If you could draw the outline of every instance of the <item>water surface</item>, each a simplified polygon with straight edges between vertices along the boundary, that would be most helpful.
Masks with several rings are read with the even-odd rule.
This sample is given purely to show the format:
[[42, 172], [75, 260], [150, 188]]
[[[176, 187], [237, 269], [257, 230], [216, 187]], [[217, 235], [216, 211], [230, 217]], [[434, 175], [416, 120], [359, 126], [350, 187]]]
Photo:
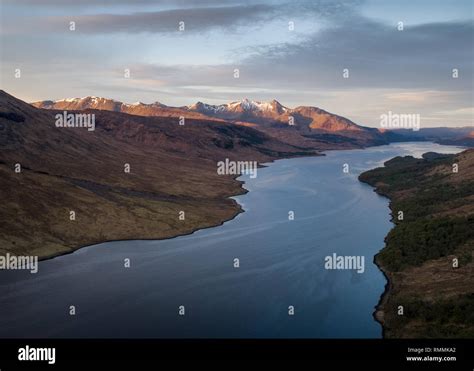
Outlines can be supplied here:
[[[246, 211], [221, 226], [198, 231], [191, 235], [160, 241], [125, 241], [105, 243], [81, 249], [72, 254], [41, 262], [37, 275], [21, 271], [0, 271], [0, 337], [264, 337], [373, 338], [381, 337], [381, 328], [371, 315], [384, 289], [385, 278], [373, 263], [373, 257], [383, 246], [384, 237], [391, 228], [388, 200], [377, 195], [370, 186], [356, 180], [360, 172], [382, 165], [384, 161], [398, 155], [420, 155], [428, 151], [448, 153], [459, 152], [461, 148], [425, 143], [403, 143], [357, 150], [327, 152], [327, 156], [279, 160], [259, 170], [257, 178], [241, 177], [250, 192], [235, 198]], [[365, 271], [362, 275], [351, 270], [325, 270], [323, 258], [334, 253], [341, 255], [360, 255], [365, 257]], [[76, 306], [76, 316], [69, 316], [70, 305]], [[186, 316], [178, 316], [178, 308], [183, 304]], [[131, 268], [124, 268], [125, 258], [131, 259]], [[294, 306], [294, 316], [288, 315], [288, 306]], [[345, 174], [342, 170], [346, 162], [351, 172]], [[234, 268], [234, 258], [239, 258], [240, 268]], [[296, 219], [289, 221], [288, 212], [293, 211]]]

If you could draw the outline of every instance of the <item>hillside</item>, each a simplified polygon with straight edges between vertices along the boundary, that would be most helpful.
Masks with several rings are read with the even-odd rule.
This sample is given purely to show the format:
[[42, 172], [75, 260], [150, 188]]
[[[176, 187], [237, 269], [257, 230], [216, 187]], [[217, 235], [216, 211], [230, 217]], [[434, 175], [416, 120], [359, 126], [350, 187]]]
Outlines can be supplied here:
[[[217, 175], [216, 162], [229, 160], [266, 162], [277, 158], [305, 155], [317, 155], [315, 151], [288, 145], [252, 128], [208, 120], [190, 119], [182, 127], [176, 118], [135, 116], [120, 112], [97, 110], [85, 110], [80, 113], [95, 113], [95, 131], [89, 131], [85, 128], [59, 128], [55, 126], [55, 111], [35, 108], [0, 90], [0, 197], [4, 202], [0, 211], [0, 253], [35, 254], [43, 258], [72, 251], [82, 246], [110, 240], [129, 239], [159, 239], [189, 233], [199, 228], [214, 226], [234, 217], [241, 210], [234, 200], [227, 197], [245, 192], [233, 175]], [[15, 164], [21, 164], [21, 173], [15, 173]], [[77, 220], [70, 220], [70, 211], [75, 211]], [[179, 220], [179, 211], [185, 211], [185, 220]], [[130, 164], [130, 173], [125, 172], [125, 164]]]
[[[390, 198], [390, 206], [395, 226], [386, 237], [386, 246], [376, 257], [376, 262], [389, 279], [388, 288], [377, 309], [375, 316], [383, 324], [385, 336], [393, 338], [403, 337], [414, 338], [418, 337], [431, 338], [474, 337], [474, 150], [470, 149], [456, 155], [425, 154], [423, 160], [410, 157], [397, 157], [385, 163], [385, 167], [371, 170], [360, 175], [360, 180], [376, 187], [377, 192]], [[399, 211], [403, 211], [403, 220], [399, 220]], [[458, 172], [453, 172], [453, 165], [458, 166]], [[403, 314], [399, 314], [400, 306], [404, 307]], [[452, 265], [457, 258], [458, 267]]]

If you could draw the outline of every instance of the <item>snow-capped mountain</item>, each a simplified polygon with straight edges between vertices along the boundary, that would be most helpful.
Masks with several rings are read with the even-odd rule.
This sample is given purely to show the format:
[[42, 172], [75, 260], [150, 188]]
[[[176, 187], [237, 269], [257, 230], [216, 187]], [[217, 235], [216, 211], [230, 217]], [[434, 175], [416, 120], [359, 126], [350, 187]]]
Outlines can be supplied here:
[[180, 117], [200, 118], [203, 119], [207, 117], [197, 112], [195, 113], [190, 113], [186, 108], [172, 107], [166, 105], [159, 102], [156, 102], [148, 104], [140, 102], [136, 102], [131, 104], [125, 103], [112, 99], [90, 96], [80, 98], [70, 98], [53, 101], [49, 100], [45, 101], [40, 101], [32, 103], [32, 105], [38, 108], [62, 110], [79, 110], [94, 109], [121, 112], [135, 115], [144, 116]]
[[41, 108], [63, 110], [63, 109], [74, 110], [94, 109], [115, 111], [146, 116], [188, 116], [192, 113], [196, 113], [200, 116], [204, 115], [210, 117], [231, 120], [245, 121], [246, 119], [252, 121], [252, 117], [257, 118], [278, 119], [278, 117], [290, 111], [290, 108], [285, 107], [275, 100], [268, 102], [262, 102], [246, 99], [225, 104], [215, 105], [199, 102], [189, 106], [181, 107], [173, 107], [157, 102], [149, 104], [138, 102], [131, 104], [125, 103], [111, 99], [91, 96], [80, 98], [70, 98], [53, 101], [42, 101], [31, 103], [36, 107]]
[[285, 141], [290, 137], [294, 139], [293, 143], [299, 145], [309, 140], [336, 140], [332, 138], [328, 139], [327, 134], [337, 134], [343, 142], [347, 138], [355, 138], [358, 142], [383, 141], [384, 134], [374, 129], [360, 126], [348, 119], [313, 106], [302, 106], [294, 108], [289, 108], [274, 100], [263, 102], [245, 99], [224, 104], [216, 105], [199, 102], [189, 106], [177, 107], [168, 106], [159, 102], [148, 104], [140, 102], [129, 104], [111, 99], [96, 97], [85, 97], [83, 98], [73, 98], [54, 101], [43, 101], [32, 103], [36, 107], [49, 109], [66, 110], [74, 110], [93, 109], [114, 111], [143, 116], [182, 117], [193, 119], [202, 119], [216, 121], [229, 121], [236, 124], [256, 127], [266, 132], [278, 137], [284, 136]]
[[275, 100], [268, 102], [253, 101], [246, 98], [242, 100], [220, 105], [210, 105], [205, 103], [199, 102], [187, 107], [189, 110], [209, 114], [244, 113], [242, 112], [265, 113], [270, 113], [281, 114], [287, 111], [288, 109]]
[[211, 105], [199, 102], [186, 108], [191, 111], [199, 112], [206, 115], [232, 121], [247, 122], [263, 125], [273, 125], [277, 124], [286, 126], [293, 125], [301, 129], [305, 129], [309, 130], [313, 129], [331, 131], [357, 131], [362, 130], [362, 127], [343, 117], [328, 112], [316, 107], [306, 106], [302, 106], [292, 109], [284, 106], [276, 100], [267, 102], [252, 101], [244, 98], [243, 100], [220, 105]]
[[168, 107], [159, 102], [155, 102], [150, 104], [146, 104], [141, 102], [136, 102], [131, 104], [125, 103], [111, 99], [92, 96], [87, 96], [82, 98], [69, 98], [53, 101], [46, 101], [34, 102], [33, 105], [37, 107], [53, 109], [60, 109], [64, 108], [71, 109], [92, 109], [111, 110], [110, 107], [114, 107], [116, 111], [121, 111], [125, 107], [147, 106], [156, 107]]

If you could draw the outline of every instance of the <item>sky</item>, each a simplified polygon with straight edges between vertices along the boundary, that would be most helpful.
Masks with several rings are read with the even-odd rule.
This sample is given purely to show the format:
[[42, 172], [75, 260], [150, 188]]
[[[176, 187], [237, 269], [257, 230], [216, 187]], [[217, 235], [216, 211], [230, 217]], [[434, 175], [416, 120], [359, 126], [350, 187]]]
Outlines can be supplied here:
[[447, 126], [474, 126], [474, 0], [300, 0], [228, 0], [1, 0], [0, 51], [0, 88], [25, 101], [52, 100], [93, 95], [129, 102], [151, 103], [157, 101], [174, 106], [189, 105], [198, 101], [219, 104], [246, 98], [258, 101], [277, 100], [287, 107], [310, 105], [344, 116], [362, 125], [380, 127], [380, 115], [387, 113], [419, 114], [422, 127]]

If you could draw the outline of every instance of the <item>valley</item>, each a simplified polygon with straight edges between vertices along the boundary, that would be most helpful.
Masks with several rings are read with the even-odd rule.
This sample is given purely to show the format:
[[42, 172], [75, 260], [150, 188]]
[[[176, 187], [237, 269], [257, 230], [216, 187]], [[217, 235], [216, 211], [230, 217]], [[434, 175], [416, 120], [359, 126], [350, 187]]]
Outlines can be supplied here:
[[[386, 131], [360, 126], [344, 118], [314, 107], [286, 108], [277, 102], [257, 103], [246, 100], [218, 106], [200, 104], [176, 108], [156, 103], [151, 105], [137, 104], [130, 105], [94, 97], [30, 105], [2, 91], [0, 95], [0, 144], [2, 148], [0, 159], [0, 195], [5, 202], [0, 212], [0, 252], [5, 255], [34, 256], [44, 259], [73, 252], [82, 247], [110, 241], [147, 240], [163, 240], [220, 225], [245, 211], [233, 197], [247, 192], [243, 182], [237, 179], [243, 172], [253, 182], [257, 177], [257, 168], [275, 160], [323, 155], [322, 151], [343, 150], [347, 151], [415, 138], [415, 142], [442, 137], [453, 143], [470, 133], [463, 128], [446, 131], [431, 129], [425, 134], [402, 131]], [[359, 179], [377, 187], [377, 192], [392, 199], [392, 213], [402, 211], [406, 219], [387, 235], [387, 246], [376, 258], [376, 262], [389, 279], [390, 285], [374, 316], [384, 326], [385, 337], [454, 336], [471, 336], [467, 309], [445, 325], [436, 325], [436, 333], [428, 329], [433, 320], [442, 321], [435, 313], [426, 318], [427, 312], [441, 313], [456, 305], [453, 300], [462, 301], [464, 309], [472, 307], [472, 236], [465, 231], [472, 230], [472, 149], [457, 156], [428, 153], [423, 160], [409, 157], [388, 160], [385, 168], [372, 170], [362, 174]], [[367, 270], [365, 256], [350, 255], [354, 261], [336, 262], [336, 253], [330, 253], [335, 261], [330, 270], [352, 270], [357, 274]], [[94, 131], [84, 125], [58, 127], [56, 119], [65, 113], [93, 117]], [[461, 265], [455, 270], [448, 266], [454, 255]], [[408, 314], [400, 319], [396, 313], [401, 304]], [[459, 174], [451, 172], [453, 162], [459, 166]]]
[[[102, 110], [76, 111], [95, 115], [95, 129], [56, 127], [56, 111], [35, 108], [1, 91], [0, 96], [0, 146], [1, 196], [5, 203], [0, 212], [0, 251], [23, 255], [37, 255], [42, 259], [73, 251], [83, 246], [110, 240], [133, 239], [160, 239], [190, 233], [197, 229], [218, 225], [242, 212], [240, 206], [229, 197], [246, 192], [235, 178], [238, 174], [218, 175], [217, 163], [224, 160], [265, 162], [284, 157], [319, 155], [317, 150], [288, 144], [252, 128], [223, 122], [190, 118], [183, 127], [172, 117], [147, 117]], [[69, 220], [70, 211], [75, 211], [76, 220]], [[177, 218], [182, 211], [185, 216], [184, 221]], [[19, 173], [14, 172], [18, 163], [21, 169]]]

